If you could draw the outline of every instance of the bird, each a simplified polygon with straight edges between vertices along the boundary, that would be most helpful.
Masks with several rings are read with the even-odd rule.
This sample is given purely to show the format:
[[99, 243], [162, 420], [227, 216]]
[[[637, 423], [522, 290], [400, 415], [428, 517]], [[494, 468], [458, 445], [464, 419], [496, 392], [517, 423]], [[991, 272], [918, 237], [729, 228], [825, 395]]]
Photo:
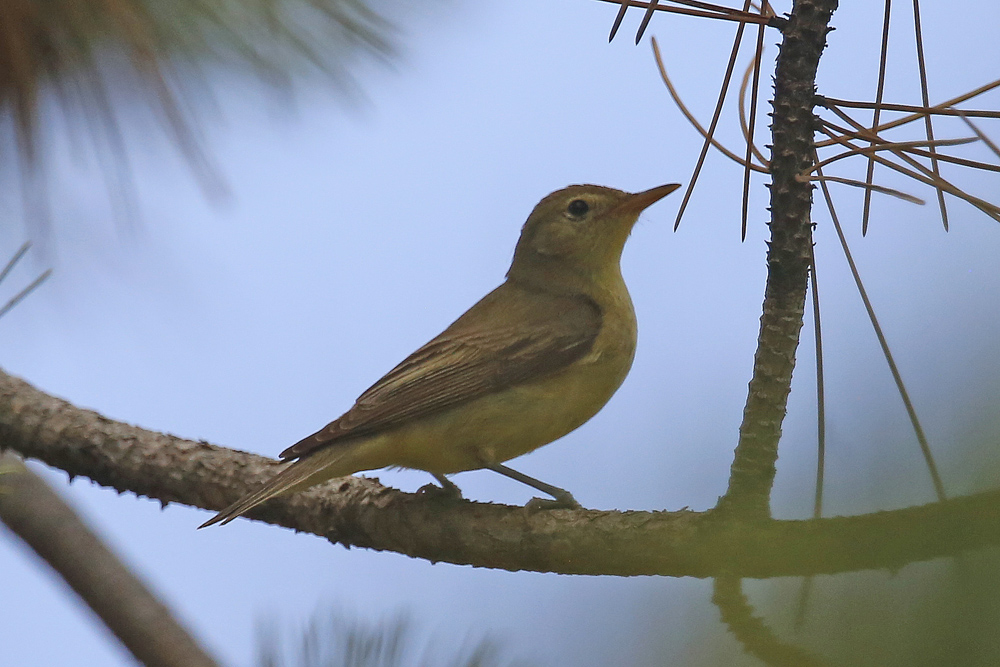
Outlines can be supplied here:
[[280, 453], [280, 461], [291, 463], [260, 488], [231, 504], [199, 527], [226, 523], [273, 497], [363, 471], [392, 467], [429, 471], [441, 485], [439, 491], [461, 497], [460, 490], [446, 475], [477, 469], [489, 469], [526, 484], [552, 497], [544, 506], [580, 508], [570, 492], [525, 475], [503, 464], [564, 436], [586, 422], [603, 407], [623, 382], [633, 362], [637, 338], [637, 322], [632, 302], [621, 273], [620, 261], [625, 244], [641, 212], [681, 186], [675, 182], [635, 193], [594, 185], [572, 185], [547, 195], [534, 207], [521, 231], [505, 281], [470, 308], [439, 335], [413, 353], [364, 392], [344, 415]]

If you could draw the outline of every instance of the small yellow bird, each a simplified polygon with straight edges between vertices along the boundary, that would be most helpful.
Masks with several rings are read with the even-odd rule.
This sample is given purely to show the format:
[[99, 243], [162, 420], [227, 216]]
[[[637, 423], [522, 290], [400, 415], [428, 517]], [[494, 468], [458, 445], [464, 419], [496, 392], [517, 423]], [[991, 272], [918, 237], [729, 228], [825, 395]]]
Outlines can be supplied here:
[[505, 282], [473, 306], [442, 333], [408, 357], [364, 393], [344, 415], [281, 453], [281, 461], [298, 459], [259, 489], [218, 513], [201, 527], [231, 520], [272, 497], [361, 471], [390, 467], [419, 469], [431, 473], [449, 493], [461, 494], [446, 474], [487, 468], [529, 485], [555, 498], [551, 506], [580, 507], [571, 494], [501, 464], [553, 441], [582, 425], [602, 408], [625, 379], [634, 358], [637, 330], [633, 306], [619, 267], [624, 244], [641, 211], [681, 186], [670, 183], [635, 194], [595, 185], [574, 185], [548, 195], [535, 207], [523, 227]]

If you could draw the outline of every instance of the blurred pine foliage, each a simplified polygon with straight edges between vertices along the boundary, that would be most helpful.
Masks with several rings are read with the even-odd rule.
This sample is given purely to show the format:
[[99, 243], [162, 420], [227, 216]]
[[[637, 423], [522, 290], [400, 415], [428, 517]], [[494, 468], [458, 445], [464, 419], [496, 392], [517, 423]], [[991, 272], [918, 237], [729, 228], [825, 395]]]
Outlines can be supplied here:
[[108, 65], [124, 59], [135, 78], [130, 83], [148, 91], [169, 129], [187, 155], [191, 156], [192, 128], [181, 113], [174, 84], [179, 71], [189, 74], [206, 65], [224, 65], [256, 74], [279, 84], [305, 66], [313, 66], [344, 80], [347, 58], [359, 54], [388, 58], [392, 53], [392, 25], [362, 0], [0, 0], [0, 118], [10, 121], [22, 167], [33, 165], [38, 145], [39, 107], [43, 91], [50, 86], [61, 109], [68, 114], [84, 114], [103, 128], [111, 146], [120, 148], [115, 111], [107, 90], [124, 68]]

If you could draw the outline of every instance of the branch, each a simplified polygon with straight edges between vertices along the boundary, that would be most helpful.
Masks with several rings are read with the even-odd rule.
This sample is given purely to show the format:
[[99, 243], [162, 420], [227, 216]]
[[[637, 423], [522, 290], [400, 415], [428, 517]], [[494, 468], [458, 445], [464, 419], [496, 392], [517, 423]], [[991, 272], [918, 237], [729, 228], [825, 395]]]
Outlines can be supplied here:
[[171, 613], [83, 522], [80, 518], [53, 490], [12, 455], [0, 455], [0, 465], [5, 471], [0, 477], [0, 520], [32, 550], [55, 570], [95, 613], [142, 665], [149, 667], [213, 667], [217, 665], [178, 622]]
[[798, 180], [795, 175], [810, 168], [813, 149], [815, 78], [830, 18], [837, 5], [837, 0], [798, 0], [785, 26], [776, 69], [772, 132], [770, 241], [767, 259], [768, 271], [758, 344], [745, 409], [727, 491], [717, 508], [759, 520], [770, 515], [769, 502], [782, 423], [785, 415], [803, 315], [812, 243], [810, 223], [812, 185]]
[[[446, 499], [397, 491], [365, 478], [347, 477], [299, 494], [275, 499], [248, 513], [251, 518], [318, 535], [334, 543], [395, 552], [428, 560], [502, 569], [583, 574], [638, 575], [763, 578], [889, 568], [1000, 543], [1000, 490], [928, 505], [859, 516], [803, 521], [740, 521], [712, 512], [630, 512], [583, 510], [529, 511], [523, 508]], [[279, 464], [263, 457], [146, 430], [109, 419], [43, 393], [23, 381], [0, 372], [0, 442], [5, 447], [109, 487], [160, 500], [218, 511], [273, 475]]]
[[713, 592], [712, 602], [719, 608], [721, 619], [747, 652], [771, 667], [823, 667], [826, 663], [799, 647], [781, 641], [761, 619], [753, 615], [753, 609], [742, 592], [741, 581], [737, 578], [725, 576], [714, 579]]

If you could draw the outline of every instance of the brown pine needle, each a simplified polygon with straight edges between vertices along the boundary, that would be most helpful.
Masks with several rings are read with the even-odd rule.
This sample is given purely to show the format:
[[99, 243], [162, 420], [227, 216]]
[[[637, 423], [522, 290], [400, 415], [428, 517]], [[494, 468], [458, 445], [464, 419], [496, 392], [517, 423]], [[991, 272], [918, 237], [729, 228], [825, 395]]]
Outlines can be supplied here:
[[[746, 237], [748, 212], [752, 154], [753, 148], [753, 138], [756, 121], [756, 111], [759, 89], [760, 70], [763, 51], [763, 45], [764, 25], [759, 25], [758, 30], [755, 56], [753, 60], [754, 70], [750, 109], [750, 115], [746, 147], [743, 186], [743, 194], [741, 216], [741, 241], [745, 241]], [[768, 0], [763, 0], [760, 14], [764, 15]], [[742, 116], [742, 103], [739, 110]]]
[[670, 0], [677, 4], [697, 8], [722, 14], [728, 14], [746, 16], [755, 19], [759, 19], [760, 17], [746, 10], [740, 11], [728, 6], [694, 0]]
[[[710, 125], [692, 176], [685, 191], [674, 225], [674, 231], [678, 228], [684, 212], [689, 201], [711, 144], [719, 120], [733, 72], [744, 30], [745, 24], [740, 22], [735, 36], [727, 68]], [[750, 0], [744, 0], [744, 13], [749, 8]]]
[[[1000, 209], [996, 205], [974, 196], [955, 186], [901, 150], [890, 148], [890, 152], [906, 163], [914, 168], [916, 172], [893, 163], [872, 153], [873, 157], [881, 164], [889, 165], [898, 171], [938, 189], [941, 189], [968, 202], [1000, 223]], [[832, 111], [851, 125], [860, 137], [867, 139], [873, 138], [880, 143], [885, 141], [853, 119], [849, 115], [834, 107]], [[852, 148], [857, 148], [841, 137], [837, 137], [823, 127], [823, 131], [847, 147]], [[821, 122], [825, 127], [826, 121]]]
[[[655, 59], [661, 76], [674, 102], [691, 125], [705, 138], [709, 137], [707, 132], [688, 109], [681, 99], [666, 71], [655, 36], [651, 40]], [[743, 159], [712, 138], [710, 144], [725, 156], [741, 165], [745, 164]], [[752, 164], [750, 168], [760, 173], [769, 173], [769, 167]]]
[[[916, 147], [902, 147], [902, 150], [913, 155], [930, 159], [933, 154], [938, 160], [974, 169], [986, 171], [1000, 172], [1000, 165], [993, 164], [959, 157], [941, 153], [932, 153], [928, 150], [923, 150]], [[937, 146], [945, 145], [939, 141], [935, 141], [932, 145]], [[955, 142], [958, 143], [967, 143], [965, 142]]]
[[[1000, 222], [1000, 218], [997, 214], [1000, 210], [996, 205], [975, 197], [951, 184], [936, 173], [902, 151], [897, 149], [889, 149], [892, 153], [922, 174], [922, 178], [911, 170], [901, 171], [938, 189], [942, 189], [967, 201]], [[832, 111], [851, 125], [855, 129], [857, 136], [867, 139], [874, 138], [881, 143], [885, 141], [842, 111], [834, 107]], [[881, 163], [893, 164], [881, 158], [874, 158]], [[900, 171], [899, 164], [892, 167]], [[845, 146], [855, 147], [846, 142]]]
[[[809, 174], [823, 166], [842, 159], [860, 154], [869, 155], [878, 151], [904, 151], [911, 152], [925, 157], [929, 156], [929, 152], [916, 150], [920, 146], [941, 146], [962, 145], [978, 141], [976, 137], [967, 137], [963, 138], [938, 140], [924, 140], [901, 142], [891, 142], [880, 139], [864, 138], [872, 142], [868, 146], [860, 147], [842, 152], [824, 160], [814, 165], [807, 170], [799, 174], [799, 180], [806, 180]], [[936, 154], [940, 159], [954, 162], [954, 163], [981, 169], [995, 171], [1000, 171], [998, 166], [946, 155]], [[860, 140], [861, 136], [851, 135]]]
[[[933, 114], [961, 116], [963, 113], [975, 117], [1000, 117], [1000, 112], [972, 110], [967, 111], [951, 108], [956, 105], [1000, 87], [1000, 78], [956, 97], [929, 108], [894, 104], [882, 104], [882, 110], [914, 111], [908, 115], [869, 129], [870, 132], [879, 133], [922, 119], [928, 113]], [[817, 104], [837, 113], [839, 107], [856, 108], [873, 108], [873, 103], [843, 100], [821, 96], [817, 96]], [[823, 148], [837, 142], [833, 138], [814, 143], [817, 148]]]
[[739, 116], [741, 131], [745, 141], [750, 142], [754, 156], [764, 165], [769, 165], [769, 161], [764, 156], [757, 146], [750, 141], [750, 135], [746, 110], [746, 94], [751, 76], [755, 70], [755, 61], [751, 61], [748, 65], [744, 72], [739, 93]]
[[1000, 86], [1000, 78], [935, 106], [928, 110], [919, 112], [892, 121], [873, 129], [876, 132], [881, 132], [921, 119], [928, 113], [937, 113], [937, 110], [948, 108], [983, 94]]
[[[891, 0], [885, 0], [885, 6], [878, 79], [875, 104], [872, 119], [872, 127], [878, 127], [884, 90], [891, 11]], [[866, 188], [864, 197], [862, 221], [862, 236], [867, 234], [869, 220], [871, 196], [871, 190]], [[869, 157], [865, 182], [870, 185], [873, 179], [875, 163], [874, 159]]]
[[836, 231], [853, 277], [901, 398], [903, 402], [917, 439], [934, 487], [935, 493], [940, 502], [947, 498], [932, 452], [900, 374], [864, 286], [845, 237], [828, 188], [825, 181], [821, 180], [820, 185]]
[[638, 45], [658, 5], [658, 0], [651, 0], [643, 17], [635, 38], [635, 44]]
[[[820, 123], [825, 127], [832, 130], [843, 138], [868, 142], [871, 137], [876, 137], [876, 145], [890, 145], [895, 146], [905, 144], [909, 146], [948, 145], [959, 145], [975, 142], [979, 137], [967, 137], [955, 139], [917, 140], [906, 142], [894, 142], [873, 134], [871, 130], [852, 120], [852, 125], [861, 129], [857, 130], [840, 126], [826, 119], [820, 119]], [[829, 139], [816, 143], [816, 149], [827, 147], [839, 143], [839, 139]]]
[[772, 14], [764, 16], [746, 11], [741, 11], [725, 6], [691, 0], [672, 0], [675, 4], [684, 6], [675, 6], [659, 4], [659, 0], [653, 0], [646, 2], [635, 0], [601, 0], [601, 1], [620, 5], [619, 14], [612, 29], [611, 40], [616, 33], [627, 8], [634, 7], [650, 11], [650, 5], [654, 6], [655, 11], [674, 13], [698, 17], [766, 25], [780, 28], [786, 20]]
[[[52, 270], [48, 269], [39, 276], [26, 287], [19, 292], [0, 308], [0, 318], [4, 315], [25, 298], [45, 281], [51, 275]], [[31, 242], [27, 241], [18, 249], [0, 272], [0, 284], [5, 280], [16, 265], [25, 255], [31, 247]]]
[[[988, 110], [966, 110], [943, 106], [931, 107], [890, 103], [880, 103], [879, 108], [883, 111], [893, 111], [914, 113], [912, 120], [916, 120], [927, 114], [946, 116], [958, 116], [996, 118], [1000, 118], [1000, 111]], [[874, 109], [877, 105], [871, 102], [847, 100], [825, 96], [817, 96], [817, 105], [827, 108], [831, 105], [845, 108]], [[880, 133], [889, 126], [877, 126]]]
[[810, 248], [810, 261], [811, 265], [810, 280], [813, 312], [816, 372], [817, 420], [817, 466], [813, 518], [820, 518], [822, 514], [826, 440], [825, 439], [825, 390], [821, 317], [814, 244]]
[[[921, 102], [924, 107], [929, 107], [929, 96], [921, 24], [919, 5], [919, 0], [913, 0], [913, 15], [916, 49], [921, 92]], [[938, 186], [937, 193], [943, 226], [946, 232], [949, 227], [948, 214], [942, 189]], [[929, 141], [934, 139], [932, 115], [926, 114], [924, 120], [926, 137]], [[933, 155], [935, 151], [932, 145], [930, 149], [931, 155], [931, 170], [936, 178], [940, 178], [938, 161]]]
[[708, 11], [703, 11], [682, 7], [658, 6], [657, 9], [664, 12], [673, 13], [702, 18], [717, 19], [733, 21], [737, 21], [743, 23], [762, 23], [759, 18], [752, 14], [744, 15], [733, 13], [719, 13]]
[[609, 35], [609, 42], [613, 41], [619, 29], [629, 7], [628, 2], [622, 1]]
[[895, 197], [914, 204], [922, 205], [926, 204], [925, 200], [896, 189], [891, 188], [872, 183], [863, 182], [859, 180], [827, 175], [820, 176], [816, 175], [809, 178], [809, 180], [814, 182], [823, 181], [834, 182], [865, 189]]
[[[813, 517], [818, 520], [822, 515], [825, 469], [825, 391], [820, 304], [819, 300], [814, 243], [810, 247], [810, 283], [814, 330], [816, 373], [817, 421], [817, 461]], [[803, 626], [812, 588], [813, 576], [807, 576], [803, 578], [796, 609], [794, 626], [798, 631]]]
[[967, 116], [967, 115], [959, 110], [957, 110], [962, 119], [971, 130], [977, 135], [978, 139], [984, 143], [1000, 159], [1000, 148], [973, 123]]
[[[942, 178], [924, 174], [902, 166], [873, 153], [874, 159], [880, 163], [919, 182], [932, 186], [939, 186], [951, 194], [966, 201], [996, 221], [1000, 222], [1000, 208], [993, 204], [972, 195], [958, 188]], [[824, 124], [820, 129], [838, 143], [852, 149], [858, 148], [843, 137], [827, 129]], [[930, 173], [926, 168], [904, 154], [900, 157], [907, 161], [911, 161], [920, 169]]]

